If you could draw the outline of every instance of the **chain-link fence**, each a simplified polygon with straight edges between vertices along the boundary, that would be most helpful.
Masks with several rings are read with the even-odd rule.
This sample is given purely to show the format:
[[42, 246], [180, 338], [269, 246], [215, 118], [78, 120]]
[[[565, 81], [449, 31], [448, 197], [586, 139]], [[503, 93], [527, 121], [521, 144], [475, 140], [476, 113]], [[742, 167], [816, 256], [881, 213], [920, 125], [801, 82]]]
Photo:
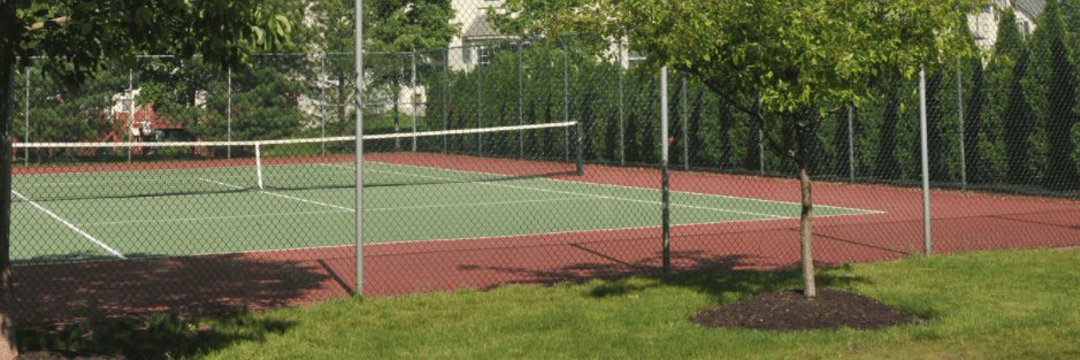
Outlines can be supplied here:
[[[355, 291], [360, 266], [366, 296], [493, 286], [511, 283], [549, 283], [659, 272], [662, 261], [661, 145], [671, 146], [671, 261], [679, 271], [785, 267], [798, 263], [799, 188], [796, 164], [783, 148], [787, 124], [765, 111], [755, 93], [721, 97], [690, 75], [674, 72], [663, 90], [658, 70], [619, 43], [599, 47], [587, 41], [494, 36], [462, 23], [463, 38], [444, 48], [365, 53], [364, 261], [357, 262], [355, 167], [356, 86], [352, 52], [323, 52], [256, 55], [246, 69], [221, 69], [190, 58], [141, 56], [133, 67], [108, 68], [76, 90], [51, 82], [38, 62], [16, 75], [16, 92], [21, 95], [13, 131], [22, 145], [15, 150], [12, 245], [16, 318], [33, 322], [146, 313], [163, 310], [205, 311], [234, 306], [265, 308], [342, 296]], [[926, 101], [934, 251], [1080, 245], [1080, 164], [1076, 52], [1036, 35], [1030, 41], [1012, 45], [1003, 40], [984, 56], [926, 68]], [[825, 265], [894, 258], [924, 252], [920, 140], [920, 94], [918, 82], [895, 75], [882, 78], [878, 96], [856, 104], [838, 104], [817, 130], [813, 164], [816, 256]], [[660, 117], [670, 114], [669, 139], [662, 139]]]

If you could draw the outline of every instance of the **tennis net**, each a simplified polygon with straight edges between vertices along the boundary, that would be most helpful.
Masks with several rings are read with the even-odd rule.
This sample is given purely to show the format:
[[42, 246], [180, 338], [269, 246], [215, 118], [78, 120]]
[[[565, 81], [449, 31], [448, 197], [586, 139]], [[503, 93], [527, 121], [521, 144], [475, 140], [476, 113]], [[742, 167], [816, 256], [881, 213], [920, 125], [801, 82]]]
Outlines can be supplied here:
[[[24, 143], [15, 145], [18, 155], [28, 154], [29, 159], [16, 159], [13, 171], [13, 198], [15, 202], [150, 197], [256, 191], [278, 191], [347, 188], [355, 188], [355, 136], [340, 137], [224, 142], [207, 141], [107, 143]], [[473, 129], [366, 135], [363, 139], [365, 156], [365, 186], [398, 186], [481, 181], [582, 173], [580, 130], [575, 122]]]

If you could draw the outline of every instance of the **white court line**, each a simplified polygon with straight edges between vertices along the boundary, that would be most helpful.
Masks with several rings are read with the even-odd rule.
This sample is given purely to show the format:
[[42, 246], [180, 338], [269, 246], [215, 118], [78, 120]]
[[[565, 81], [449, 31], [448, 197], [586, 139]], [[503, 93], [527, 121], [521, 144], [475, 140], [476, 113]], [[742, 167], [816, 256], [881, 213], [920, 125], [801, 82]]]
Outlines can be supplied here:
[[33, 201], [16, 191], [12, 190], [12, 194], [26, 202], [35, 208], [41, 211], [47, 215], [60, 222], [64, 225], [90, 241], [106, 250], [108, 252], [121, 259], [127, 259], [123, 254], [99, 240], [70, 222], [61, 217], [52, 211]]
[[[83, 186], [106, 185], [121, 184], [144, 183], [176, 183], [180, 182], [191, 181], [191, 178], [182, 178], [172, 177], [170, 178], [151, 178], [137, 179], [121, 180], [99, 181], [64, 182], [33, 182], [33, 186], [47, 187], [48, 186]], [[250, 177], [250, 175], [218, 175], [217, 178], [245, 178]]]
[[[796, 202], [750, 198], [718, 194], [704, 193], [680, 190], [675, 190], [673, 192], [702, 196], [775, 204], [786, 205], [801, 206], [801, 204]], [[659, 191], [658, 189], [654, 189], [622, 185], [588, 182], [563, 179], [545, 178], [551, 181], [602, 187], [620, 188], [625, 189], [636, 190]], [[886, 212], [877, 210], [845, 207], [825, 205], [815, 205], [814, 208], [826, 208], [846, 210], [860, 213], [861, 214], [883, 214]], [[369, 163], [410, 168], [433, 170], [441, 170], [433, 168], [413, 165], [390, 163], [367, 161]], [[448, 171], [506, 177], [506, 174], [491, 173], [485, 172], [452, 169]], [[331, 165], [319, 164], [326, 166], [345, 167], [340, 165]], [[671, 206], [690, 206], [675, 203]], [[773, 216], [775, 215], [762, 214], [768, 216]], [[757, 214], [752, 212], [747, 214]]]
[[[567, 195], [573, 195], [590, 197], [599, 199], [624, 201], [654, 205], [662, 205], [661, 202], [595, 194], [557, 190], [526, 186], [522, 186], [490, 182], [481, 181], [472, 183], [500, 187], [535, 191]], [[779, 219], [789, 217], [770, 214], [742, 211], [728, 209], [707, 207], [682, 204], [672, 204], [672, 206], [692, 209], [730, 213], [758, 216], [762, 216]], [[436, 176], [415, 174], [384, 170], [379, 170], [373, 169], [368, 171], [407, 176], [426, 178], [440, 180], [448, 180], [453, 181], [458, 179]], [[336, 167], [345, 168], [345, 167], [333, 165], [325, 165]]]
[[[547, 236], [570, 235], [597, 232], [601, 233], [623, 231], [659, 229], [660, 225], [634, 227], [593, 229], [521, 234], [473, 237], [433, 239], [425, 239], [394, 241], [365, 243], [365, 247], [380, 246], [393, 246], [407, 244], [428, 244], [454, 242], [483, 241], [503, 239], [511, 239], [532, 236]], [[239, 251], [194, 253], [189, 255], [175, 255], [184, 257], [193, 256], [209, 256], [243, 254], [280, 253], [310, 250], [348, 249], [356, 247], [355, 243], [345, 245], [331, 245], [249, 250]], [[675, 224], [671, 225], [673, 229], [696, 226], [703, 226], [777, 221], [782, 220], [795, 220], [799, 217], [790, 217], [777, 219], [757, 219]], [[815, 215], [814, 219], [823, 218], [858, 216], [865, 214], [838, 214], [834, 215]], [[87, 263], [107, 262], [112, 260], [91, 259], [80, 262]], [[25, 265], [26, 267], [41, 266], [52, 266], [53, 264], [45, 263]], [[401, 254], [389, 254], [392, 256]]]
[[[230, 220], [269, 217], [315, 215], [319, 215], [353, 212], [335, 209], [331, 211], [321, 211], [299, 212], [223, 216], [214, 216], [168, 219], [149, 219], [126, 221], [87, 223], [81, 224], [84, 226], [103, 226], [160, 223], [190, 222], [203, 221]], [[448, 208], [476, 206], [483, 207], [492, 205], [511, 204], [519, 204], [549, 202], [577, 200], [583, 200], [587, 198], [561, 198], [559, 199], [547, 199], [512, 201], [500, 202], [451, 204], [401, 207], [375, 208], [366, 209], [369, 212], [384, 212], [423, 209]]]
[[[355, 209], [340, 206], [307, 199], [299, 198], [267, 191], [259, 191], [259, 193], [301, 202], [337, 209], [345, 211], [355, 212]], [[244, 187], [232, 184], [217, 181], [208, 179], [200, 178], [199, 180], [213, 184], [219, 185], [240, 190], [246, 189]]]
[[143, 224], [163, 223], [190, 222], [217, 220], [227, 220], [252, 218], [273, 217], [311, 215], [318, 215], [338, 213], [346, 213], [346, 211], [336, 210], [330, 211], [320, 211], [298, 212], [280, 213], [258, 214], [243, 215], [223, 216], [216, 216], [198, 217], [163, 219], [147, 219], [124, 221], [103, 222], [91, 223], [84, 223], [83, 226], [103, 226], [120, 225]]

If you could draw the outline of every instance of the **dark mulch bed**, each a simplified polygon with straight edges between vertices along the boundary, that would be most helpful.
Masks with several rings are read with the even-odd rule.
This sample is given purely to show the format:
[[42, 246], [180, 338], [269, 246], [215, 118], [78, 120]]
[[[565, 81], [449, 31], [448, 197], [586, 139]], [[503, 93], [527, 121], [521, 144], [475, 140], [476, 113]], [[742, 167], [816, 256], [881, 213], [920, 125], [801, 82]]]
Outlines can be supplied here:
[[861, 329], [874, 329], [920, 321], [919, 317], [899, 310], [868, 297], [847, 291], [819, 287], [816, 299], [809, 300], [799, 291], [785, 291], [766, 293], [738, 302], [704, 310], [691, 317], [691, 321], [710, 327], [731, 327], [767, 330], [799, 330], [848, 328]]

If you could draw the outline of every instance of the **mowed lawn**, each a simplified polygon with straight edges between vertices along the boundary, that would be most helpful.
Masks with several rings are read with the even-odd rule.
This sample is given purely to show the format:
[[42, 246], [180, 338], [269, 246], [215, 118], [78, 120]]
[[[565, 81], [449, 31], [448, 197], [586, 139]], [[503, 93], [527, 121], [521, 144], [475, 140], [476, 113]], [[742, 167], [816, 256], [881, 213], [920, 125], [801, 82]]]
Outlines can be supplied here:
[[[549, 286], [511, 286], [485, 292], [470, 291], [368, 299], [344, 299], [311, 306], [227, 318], [192, 320], [184, 326], [174, 326], [191, 342], [177, 341], [176, 336], [134, 336], [150, 343], [138, 345], [108, 344], [87, 340], [70, 342], [73, 347], [133, 355], [159, 351], [155, 356], [204, 357], [217, 359], [488, 358], [668, 358], [937, 358], [1080, 359], [1080, 249], [994, 252], [913, 258], [889, 262], [845, 266], [820, 273], [818, 283], [858, 291], [927, 318], [922, 323], [874, 331], [837, 330], [786, 333], [701, 327], [686, 320], [697, 311], [721, 303], [735, 301], [763, 291], [799, 288], [798, 273], [746, 271], [684, 274], [665, 279], [638, 278]], [[156, 348], [151, 340], [165, 338]]]

